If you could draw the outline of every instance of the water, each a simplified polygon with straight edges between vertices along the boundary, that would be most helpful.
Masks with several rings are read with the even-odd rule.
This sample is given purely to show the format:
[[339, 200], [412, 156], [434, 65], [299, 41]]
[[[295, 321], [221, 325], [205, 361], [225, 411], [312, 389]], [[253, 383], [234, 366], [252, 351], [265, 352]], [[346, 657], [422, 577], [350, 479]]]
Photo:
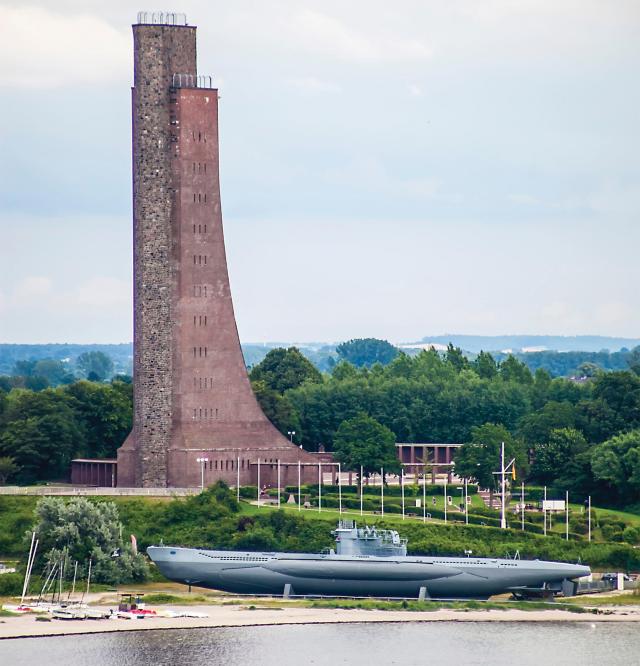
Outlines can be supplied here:
[[342, 664], [371, 666], [388, 665], [487, 664], [493, 666], [535, 666], [555, 664], [570, 666], [640, 664], [640, 626], [636, 623], [470, 623], [438, 623], [419, 624], [362, 624], [278, 626], [125, 632], [108, 634], [8, 640], [0, 641], [0, 664], [15, 666], [86, 666], [142, 666], [146, 665], [233, 666], [248, 664], [252, 666], [338, 666]]

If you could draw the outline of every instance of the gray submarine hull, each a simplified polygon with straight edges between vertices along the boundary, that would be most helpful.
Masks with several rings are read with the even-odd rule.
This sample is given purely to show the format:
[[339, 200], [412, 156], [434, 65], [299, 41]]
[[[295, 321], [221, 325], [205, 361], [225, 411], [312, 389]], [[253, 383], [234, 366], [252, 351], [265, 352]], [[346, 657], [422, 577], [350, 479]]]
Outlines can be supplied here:
[[152, 546], [146, 551], [164, 576], [176, 582], [240, 594], [282, 595], [285, 590], [294, 595], [418, 598], [423, 587], [427, 597], [442, 599], [485, 599], [501, 593], [517, 592], [526, 597], [527, 589], [535, 596], [545, 596], [534, 592], [572, 592], [575, 579], [590, 574], [590, 568], [580, 565], [535, 560], [437, 557], [420, 556], [412, 557], [349, 556], [330, 553], [326, 555], [221, 551], [161, 546]]

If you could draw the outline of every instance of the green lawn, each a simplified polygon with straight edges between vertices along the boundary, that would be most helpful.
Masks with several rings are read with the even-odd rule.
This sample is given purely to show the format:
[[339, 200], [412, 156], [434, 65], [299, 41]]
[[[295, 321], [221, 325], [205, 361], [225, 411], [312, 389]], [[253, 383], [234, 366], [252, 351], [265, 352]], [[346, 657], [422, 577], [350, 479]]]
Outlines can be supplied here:
[[[373, 525], [384, 520], [387, 523], [394, 523], [400, 525], [405, 522], [423, 522], [422, 508], [406, 507], [406, 513], [415, 513], [412, 517], [406, 516], [403, 522], [402, 515], [395, 513], [387, 513], [383, 515], [365, 510], [361, 516], [359, 509], [344, 509], [341, 515], [338, 509], [321, 507], [321, 512], [317, 507], [298, 509], [296, 504], [282, 503], [280, 508], [286, 511], [298, 513], [302, 516], [314, 519], [323, 519], [334, 523], [341, 518], [362, 521], [366, 520], [367, 524]], [[259, 506], [242, 501], [241, 505], [243, 513], [254, 515], [277, 508], [275, 505], [265, 505]], [[449, 507], [448, 514], [448, 522], [463, 523], [465, 519], [464, 513]], [[444, 524], [444, 520], [433, 518], [426, 521], [432, 524]], [[436, 508], [443, 509], [443, 497], [440, 501]], [[430, 508], [427, 507], [427, 514]]]

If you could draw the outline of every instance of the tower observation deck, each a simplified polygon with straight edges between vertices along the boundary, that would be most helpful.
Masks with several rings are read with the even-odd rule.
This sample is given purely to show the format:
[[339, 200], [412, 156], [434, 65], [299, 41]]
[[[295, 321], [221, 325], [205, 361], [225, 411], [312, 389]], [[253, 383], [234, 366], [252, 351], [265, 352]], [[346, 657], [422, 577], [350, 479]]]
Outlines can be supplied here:
[[[132, 432], [118, 452], [118, 486], [183, 487], [199, 485], [203, 466], [205, 484], [222, 478], [230, 483], [256, 484], [256, 462], [284, 462], [282, 484], [297, 481], [297, 462], [303, 463], [303, 479], [315, 473], [315, 457], [291, 443], [267, 419], [256, 400], [247, 375], [236, 326], [227, 269], [222, 222], [219, 177], [218, 92], [211, 77], [198, 75], [196, 59], [196, 28], [187, 24], [185, 15], [141, 12], [134, 27], [134, 85], [132, 91], [133, 135], [134, 321], [134, 420]], [[268, 481], [268, 467], [264, 466], [263, 479]]]

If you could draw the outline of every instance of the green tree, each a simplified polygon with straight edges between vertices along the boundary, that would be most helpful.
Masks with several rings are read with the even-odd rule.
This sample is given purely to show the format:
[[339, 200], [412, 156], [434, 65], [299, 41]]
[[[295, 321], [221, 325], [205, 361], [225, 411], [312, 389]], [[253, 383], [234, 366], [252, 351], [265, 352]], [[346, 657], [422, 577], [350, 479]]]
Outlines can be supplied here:
[[640, 375], [640, 346], [637, 346], [628, 353], [626, 360], [630, 370], [637, 375]]
[[359, 375], [357, 368], [347, 361], [341, 360], [334, 367], [332, 371], [332, 377], [334, 380], [341, 381], [353, 379], [357, 378]]
[[113, 372], [113, 360], [106, 354], [99, 351], [92, 351], [88, 352], [84, 352], [77, 357], [76, 365], [86, 378], [92, 381], [103, 381], [111, 376]]
[[461, 348], [455, 346], [450, 342], [445, 353], [445, 361], [454, 368], [457, 373], [469, 367], [469, 363]]
[[519, 434], [529, 446], [535, 446], [549, 441], [550, 435], [553, 430], [564, 428], [573, 428], [576, 422], [575, 409], [572, 404], [565, 402], [561, 402], [549, 401], [542, 408], [523, 417], [519, 425]]
[[492, 355], [488, 352], [480, 351], [480, 352], [472, 364], [472, 366], [478, 376], [484, 379], [492, 379], [498, 375], [498, 366]]
[[22, 483], [52, 479], [62, 479], [67, 477], [71, 459], [83, 437], [83, 431], [66, 396], [51, 388], [40, 392], [32, 392], [24, 390], [10, 392], [5, 415], [5, 425], [0, 432], [0, 456], [12, 456], [20, 469], [16, 476], [17, 480]]
[[[91, 502], [85, 498], [75, 498], [67, 502], [60, 498], [47, 497], [40, 500], [35, 510], [36, 518], [35, 530], [39, 540], [39, 550], [50, 563], [59, 561], [64, 550], [71, 561], [78, 561], [81, 574], [86, 575], [89, 558], [92, 562], [92, 578], [96, 583], [117, 584], [126, 582], [143, 581], [147, 575], [147, 568], [143, 556], [132, 552], [127, 540], [123, 539], [122, 528], [116, 505], [112, 502]], [[72, 567], [67, 567], [68, 572], [72, 571]]]
[[368, 338], [364, 339], [352, 339], [337, 346], [336, 351], [341, 359], [348, 362], [357, 367], [370, 367], [377, 363], [385, 365], [391, 362], [399, 355], [400, 351], [394, 346], [387, 341], [373, 338]]
[[636, 501], [640, 493], [640, 430], [635, 430], [615, 436], [593, 448], [591, 455], [591, 465], [593, 473], [596, 479], [604, 483], [607, 487], [621, 503], [630, 504]]
[[264, 413], [274, 426], [283, 434], [288, 436], [288, 432], [295, 431], [295, 436], [293, 436], [293, 441], [300, 442], [302, 439], [302, 433], [298, 415], [295, 409], [286, 395], [282, 395], [273, 389], [269, 388], [265, 381], [253, 381], [252, 385], [255, 395]]
[[505, 443], [505, 465], [513, 458], [519, 475], [524, 475], [527, 468], [527, 458], [525, 449], [521, 441], [515, 439], [503, 425], [490, 423], [486, 423], [481, 426], [471, 428], [471, 441], [460, 447], [455, 456], [455, 472], [458, 477], [470, 479], [491, 492], [491, 496], [499, 487], [499, 475], [493, 473], [501, 470], [501, 443]]
[[110, 384], [100, 384], [83, 380], [74, 383], [64, 388], [64, 393], [72, 399], [69, 403], [76, 413], [78, 421], [85, 433], [81, 444], [79, 441], [75, 454], [90, 457], [113, 457], [132, 428], [133, 397], [131, 384], [115, 381]]
[[36, 362], [31, 375], [45, 378], [50, 386], [56, 386], [60, 384], [66, 384], [71, 383], [75, 379], [74, 375], [70, 372], [66, 364], [61, 361], [52, 359], [43, 359]]
[[282, 394], [286, 391], [300, 386], [305, 382], [322, 383], [322, 376], [312, 363], [295, 347], [286, 349], [282, 348], [271, 349], [263, 360], [250, 371], [250, 378], [252, 382], [263, 382], [270, 389]]
[[0, 486], [5, 485], [9, 478], [17, 473], [19, 469], [18, 465], [15, 462], [14, 458], [7, 456], [2, 456], [0, 459]]
[[334, 438], [334, 456], [337, 461], [343, 464], [345, 469], [359, 472], [361, 465], [366, 476], [383, 468], [388, 472], [398, 472], [400, 468], [395, 445], [396, 439], [394, 433], [388, 428], [366, 414], [362, 413], [353, 418], [343, 421], [338, 428]]
[[564, 477], [569, 465], [577, 455], [587, 451], [588, 445], [581, 432], [573, 428], [552, 429], [547, 442], [537, 444], [534, 448], [534, 459], [531, 469], [530, 478], [541, 484], [551, 485], [556, 479]]
[[500, 363], [499, 373], [504, 380], [524, 384], [533, 384], [533, 377], [530, 370], [523, 362], [519, 360], [513, 355], [509, 355], [505, 360]]

